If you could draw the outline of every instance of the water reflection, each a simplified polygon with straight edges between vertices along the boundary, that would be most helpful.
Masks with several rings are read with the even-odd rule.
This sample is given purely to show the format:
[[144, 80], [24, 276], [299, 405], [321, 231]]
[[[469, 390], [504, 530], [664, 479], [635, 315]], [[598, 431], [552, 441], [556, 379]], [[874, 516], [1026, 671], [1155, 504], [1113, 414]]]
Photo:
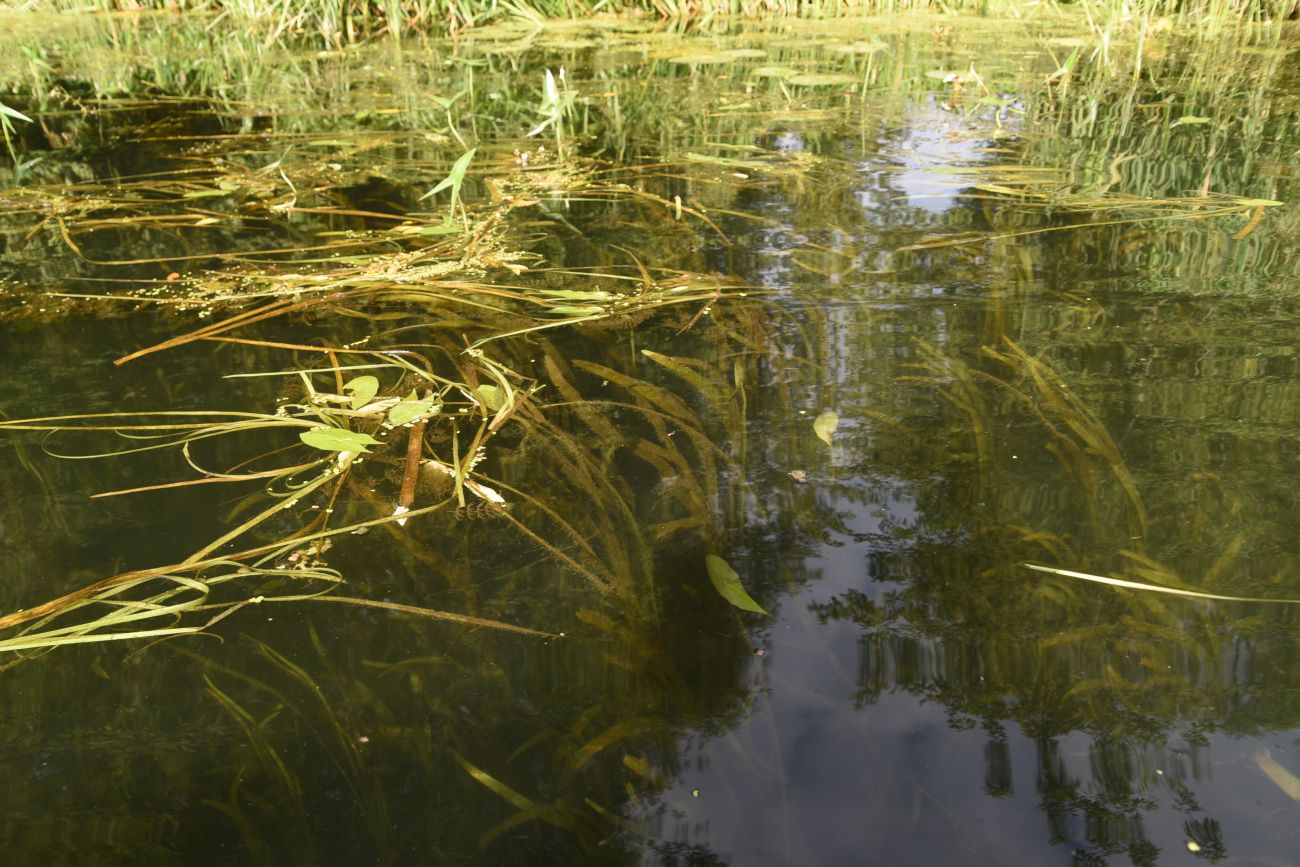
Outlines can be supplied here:
[[[1049, 167], [1065, 189], [1174, 198], [1203, 185], [1235, 195], [1288, 199], [1294, 135], [1268, 101], [1295, 99], [1276, 54], [1250, 72], [1253, 128], [1170, 126], [1174, 114], [1220, 97], [1174, 58], [1132, 87], [1100, 73], [1074, 96], [1044, 88], [1046, 53], [1027, 77], [995, 58], [984, 76], [1027, 98], [1013, 139], [1005, 107], [959, 99], [924, 73], [966, 64], [965, 49], [898, 34], [882, 58], [834, 57], [837, 72], [868, 85], [856, 98], [757, 71], [779, 63], [826, 66], [827, 49], [757, 36], [760, 58], [725, 64], [554, 45], [561, 55], [487, 51], [472, 66], [486, 83], [476, 122], [505, 132], [536, 96], [516, 70], [565, 67], [591, 111], [583, 147], [627, 163], [601, 169], [651, 198], [586, 201], [554, 192], [532, 226], [531, 250], [560, 270], [537, 284], [570, 289], [590, 266], [722, 274], [733, 297], [599, 332], [524, 340], [504, 351], [566, 406], [504, 437], [483, 470], [531, 496], [512, 513], [433, 521], [342, 540], [328, 556], [358, 597], [461, 611], [566, 633], [564, 639], [527, 640], [373, 611], [263, 606], [212, 638], [128, 653], [78, 647], [4, 672], [8, 836], [26, 856], [65, 846], [110, 857], [221, 863], [387, 862], [757, 864], [1177, 863], [1194, 858], [1285, 864], [1297, 809], [1285, 783], [1296, 771], [1296, 612], [1287, 607], [1155, 597], [1030, 573], [1026, 560], [1233, 595], [1298, 597], [1293, 540], [1295, 213], [1275, 210], [1241, 238], [1245, 220], [1128, 223], [1012, 236], [1106, 217], [1055, 213], [958, 170], [1014, 165]], [[66, 503], [122, 483], [114, 471], [43, 462], [33, 442], [6, 443], [16, 492], [4, 509], [5, 568], [74, 588], [127, 563], [167, 562], [164, 551], [215, 535], [240, 507], [227, 496], [121, 504], [110, 520], [67, 517]], [[6, 323], [7, 413], [30, 415], [116, 401], [274, 399], [268, 386], [213, 394], [206, 355], [105, 375], [110, 358], [168, 333], [167, 326], [71, 317], [56, 331], [87, 360]], [[429, 183], [421, 168], [449, 147], [416, 129], [367, 130], [362, 143], [318, 144], [341, 162], [285, 161], [298, 190], [318, 183], [335, 205], [375, 213], [409, 210]], [[51, 224], [40, 234], [11, 214], [5, 267], [41, 292], [73, 279], [166, 279], [95, 264], [131, 244], [141, 257], [177, 254], [174, 232], [99, 226], [73, 256]], [[179, 245], [203, 267], [223, 267], [224, 253], [373, 229], [363, 218], [302, 215], [262, 233], [249, 221]], [[707, 551], [723, 554], [775, 619], [740, 616], [713, 593], [702, 566]], [[315, 129], [282, 91], [276, 109], [240, 123], [291, 134]], [[277, 141], [252, 138], [204, 144], [223, 161], [278, 159]], [[403, 101], [455, 77], [405, 57]], [[233, 348], [220, 357], [228, 369], [274, 369], [284, 362], [267, 350]], [[79, 384], [50, 399], [33, 385], [51, 357]], [[811, 419], [830, 408], [842, 419], [830, 448], [811, 435]], [[710, 211], [715, 228], [676, 219], [675, 198]], [[337, 507], [362, 512], [371, 491], [356, 485]], [[334, 65], [327, 93], [348, 100], [348, 77]], [[983, 235], [978, 245], [924, 245], [965, 231]], [[469, 313], [438, 310], [461, 331], [482, 327]], [[30, 587], [9, 587], [6, 611], [31, 602]], [[459, 335], [433, 334], [449, 359], [461, 349]], [[122, 163], [70, 160], [96, 177]], [[259, 191], [217, 213], [261, 207]]]

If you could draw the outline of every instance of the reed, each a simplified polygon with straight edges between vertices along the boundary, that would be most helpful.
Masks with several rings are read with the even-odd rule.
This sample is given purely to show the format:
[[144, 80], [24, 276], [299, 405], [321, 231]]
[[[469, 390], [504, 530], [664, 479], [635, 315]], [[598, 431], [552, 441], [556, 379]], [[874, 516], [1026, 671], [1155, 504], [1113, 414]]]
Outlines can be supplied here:
[[[1024, 14], [1018, 4], [1005, 0], [847, 0], [813, 3], [787, 0], [610, 0], [594, 7], [579, 0], [352, 0], [341, 4], [327, 0], [131, 0], [97, 0], [101, 12], [152, 12], [205, 18], [230, 29], [251, 32], [264, 45], [305, 41], [335, 47], [381, 37], [414, 34], [455, 34], [496, 21], [514, 19], [542, 27], [546, 21], [587, 18], [594, 14], [653, 17], [681, 24], [707, 23], [730, 19], [769, 19], [779, 17], [830, 18], [849, 16], [898, 16], [923, 11], [1016, 17]], [[1121, 34], [1140, 33], [1159, 22], [1171, 23], [1213, 38], [1235, 24], [1262, 24], [1296, 15], [1295, 0], [1085, 0], [1079, 4], [1092, 31], [1108, 40]], [[88, 4], [71, 0], [6, 0], [0, 7], [20, 11], [88, 12]]]

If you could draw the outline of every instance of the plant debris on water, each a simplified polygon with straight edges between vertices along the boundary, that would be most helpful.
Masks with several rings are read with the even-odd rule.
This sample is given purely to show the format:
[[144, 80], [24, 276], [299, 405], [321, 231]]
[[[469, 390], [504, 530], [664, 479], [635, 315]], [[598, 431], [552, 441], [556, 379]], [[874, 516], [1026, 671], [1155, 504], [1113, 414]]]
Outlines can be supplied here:
[[[1019, 6], [1015, 25], [955, 14], [857, 19], [819, 9], [742, 28], [734, 4], [559, 6], [233, 4], [193, 3], [182, 14], [54, 15], [35, 30], [0, 12], [0, 110], [0, 322], [12, 371], [0, 385], [0, 445], [14, 493], [0, 512], [11, 574], [0, 612], [0, 663], [52, 729], [46, 704], [96, 685], [96, 704], [145, 714], [151, 695], [189, 696], [139, 729], [174, 752], [111, 748], [133, 782], [156, 776], [161, 818], [128, 827], [191, 829], [195, 803], [221, 819], [201, 845], [232, 833], [255, 863], [319, 863], [335, 851], [396, 862], [415, 850], [445, 857], [681, 856], [664, 816], [704, 828], [724, 798], [789, 789], [786, 719], [818, 720], [839, 694], [846, 713], [799, 743], [841, 754], [838, 727], [896, 744], [864, 706], [896, 694], [986, 737], [984, 795], [1015, 806], [1004, 749], [1039, 750], [1038, 784], [1053, 843], [1080, 857], [1148, 862], [1141, 822], [1166, 783], [1113, 771], [1098, 792], [1053, 750], [1068, 735], [1126, 744], [1265, 725], [1239, 708], [1263, 706], [1290, 727], [1282, 652], [1297, 597], [1284, 485], [1300, 412], [1290, 394], [1295, 172], [1294, 81], [1284, 29], [1260, 7], [1195, 4]], [[897, 756], [872, 755], [866, 770], [894, 769], [909, 808], [853, 801], [960, 841], [966, 819]], [[1253, 746], [1235, 765], [1290, 796], [1294, 774]], [[682, 743], [724, 742], [718, 777]], [[782, 794], [783, 827], [797, 827], [807, 802]], [[1207, 823], [1188, 838], [1213, 854], [1218, 838]], [[885, 820], [866, 852], [894, 851]], [[77, 762], [95, 746], [69, 721]], [[755, 850], [778, 852], [766, 826], [753, 829]]]

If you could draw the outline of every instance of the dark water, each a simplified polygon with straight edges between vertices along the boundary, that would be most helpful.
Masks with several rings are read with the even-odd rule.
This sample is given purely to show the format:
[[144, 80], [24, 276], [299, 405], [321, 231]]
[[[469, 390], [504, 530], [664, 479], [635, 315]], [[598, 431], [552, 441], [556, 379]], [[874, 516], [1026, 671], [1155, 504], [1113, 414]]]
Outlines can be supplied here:
[[[3, 217], [0, 409], [10, 418], [107, 411], [261, 409], [273, 406], [283, 380], [222, 377], [308, 363], [269, 346], [191, 344], [115, 368], [112, 360], [204, 321], [193, 311], [161, 314], [156, 306], [52, 297], [160, 286], [170, 272], [199, 281], [221, 269], [256, 275], [269, 261], [234, 254], [331, 242], [407, 213], [459, 152], [433, 99], [461, 91], [456, 128], [482, 145], [485, 161], [465, 187], [471, 205], [491, 197], [486, 178], [551, 134], [523, 138], [538, 117], [543, 70], [562, 67], [577, 98], [571, 147], [625, 187], [621, 194], [554, 193], [518, 241], [553, 269], [548, 286], [587, 290], [581, 268], [635, 275], [630, 256], [649, 267], [725, 277], [737, 290], [705, 313], [678, 308], [615, 331], [565, 329], [499, 350], [535, 378], [545, 353], [568, 360], [574, 383], [620, 434], [557, 411], [558, 442], [506, 431], [483, 468], [553, 511], [522, 501], [513, 514], [567, 552], [586, 543], [636, 589], [634, 603], [605, 597], [505, 521], [441, 515], [338, 540], [326, 556], [349, 596], [468, 613], [565, 635], [535, 638], [352, 606], [281, 604], [245, 607], [204, 634], [162, 642], [107, 642], [55, 649], [0, 672], [0, 813], [8, 864], [1300, 864], [1300, 613], [1293, 604], [1205, 600], [1100, 585], [1030, 570], [1026, 563], [1234, 597], [1299, 599], [1300, 48], [1296, 42], [1202, 47], [1153, 38], [1134, 76], [1134, 54], [1080, 69], [1067, 88], [1045, 80], [1073, 50], [1072, 32], [942, 19], [910, 26], [782, 25], [744, 36], [636, 33], [617, 43], [610, 27], [266, 62], [255, 85], [230, 83], [226, 101], [151, 101], [78, 92], [74, 56], [25, 156], [40, 156], [0, 196], [40, 190], [44, 202]], [[251, 515], [247, 487], [182, 488], [89, 501], [89, 494], [191, 477], [175, 451], [93, 461], [48, 457], [112, 447], [111, 438], [7, 435], [0, 444], [0, 601], [6, 614], [125, 570], [176, 562]], [[230, 168], [284, 161], [300, 206], [371, 212], [371, 217], [273, 212], [218, 197], [184, 198]], [[285, 319], [244, 336], [300, 344], [324, 335], [337, 346], [381, 327], [378, 321], [333, 315]], [[661, 428], [602, 370], [639, 377], [687, 404], [712, 449], [682, 427]], [[722, 601], [707, 579], [704, 555], [723, 555], [771, 616], [743, 613]], [[196, 211], [222, 221], [208, 231], [74, 221]], [[398, 310], [414, 345], [468, 328], [446, 311]], [[117, 203], [104, 211], [70, 212], [80, 253], [71, 250], [51, 213], [99, 195]], [[577, 487], [563, 469], [576, 453], [598, 455], [607, 486]], [[704, 387], [653, 364], [639, 350], [698, 360]], [[216, 445], [203, 459], [230, 466], [258, 449]], [[814, 435], [813, 419], [832, 410], [839, 417], [829, 446]], [[361, 493], [336, 505], [359, 517], [370, 507]], [[975, 64], [984, 83], [942, 80]], [[670, 203], [705, 210], [717, 230]]]

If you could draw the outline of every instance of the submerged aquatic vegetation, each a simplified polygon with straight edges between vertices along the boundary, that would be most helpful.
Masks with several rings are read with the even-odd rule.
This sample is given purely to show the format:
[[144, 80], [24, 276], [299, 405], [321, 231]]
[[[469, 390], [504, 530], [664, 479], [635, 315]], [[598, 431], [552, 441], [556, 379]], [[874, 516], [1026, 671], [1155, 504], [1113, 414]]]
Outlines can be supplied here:
[[[1215, 199], [1288, 198], [1282, 170], [1242, 171], [1224, 149], [1242, 146], [1260, 165], [1284, 157], [1278, 125], [1110, 123], [1125, 113], [1212, 117], [1215, 103], [1133, 109], [1148, 102], [1148, 78], [1125, 103], [1084, 49], [1068, 92], [1041, 79], [1061, 67], [1037, 42], [1025, 50], [1026, 83], [981, 60], [962, 92], [925, 72], [966, 68], [942, 33], [902, 38], [890, 31], [843, 51], [774, 29], [728, 56], [734, 43], [640, 51], [562, 47], [592, 31], [544, 31], [512, 48], [480, 31], [460, 51], [409, 52], [399, 75], [382, 64], [345, 76], [343, 60], [302, 57], [300, 102], [236, 84], [196, 129], [106, 97], [98, 105], [164, 156], [129, 163], [110, 139], [94, 137], [100, 116], [50, 113], [25, 154], [45, 159], [2, 197], [21, 206], [5, 216], [6, 326], [65, 334], [72, 398], [25, 396], [27, 419], [0, 444], [45, 475], [21, 486], [49, 492], [6, 505], [5, 537], [78, 547], [93, 511], [109, 527], [79, 560], [15, 553], [12, 575], [51, 575], [51, 586], [22, 583], [6, 596], [7, 612], [55, 597], [41, 614], [5, 632], [26, 655], [74, 638], [85, 644], [7, 673], [22, 686], [48, 672], [52, 682], [106, 684], [86, 703], [138, 715], [122, 698], [142, 673], [167, 672], [146, 686], [196, 699], [175, 713], [220, 733], [200, 761], [169, 716], [131, 736], [168, 745], [164, 761], [195, 770], [165, 791], [168, 805], [204, 800], [219, 839], [266, 864], [310, 860], [322, 851], [511, 861], [519, 847], [612, 857], [665, 833], [662, 816], [716, 809], [712, 782], [691, 796], [684, 741], [727, 733], [727, 754], [783, 792], [781, 700], [812, 692], [809, 670], [861, 704], [911, 692], [953, 726], [987, 729], [993, 797], [1011, 792], [1010, 742], [1050, 757], [1059, 737], [1203, 732], [1248, 719], [1206, 705], [1260, 707], [1289, 720], [1285, 695], [1234, 681], [1223, 664], [1236, 640], [1270, 651], [1291, 634], [1274, 614], [1099, 587], [1020, 565], [1029, 560], [1205, 593], [1283, 598], [1282, 505], [1260, 506], [1238, 467], [1269, 466], [1295, 443], [1286, 339], [1229, 344], [1230, 292], [1267, 294], [1257, 308], [1284, 327], [1286, 288], [1235, 280], [1230, 290], [1196, 280], [1231, 265], [1248, 273], [1284, 248], [1291, 209], [1270, 207], [1239, 242], [1247, 219], [1165, 220], [1127, 198], [1212, 210]], [[1037, 768], [1049, 824], [1099, 816], [1087, 841], [1142, 840], [1137, 824], [1153, 809], [1044, 762]], [[546, 81], [532, 51], [560, 69], [576, 97], [557, 161], [549, 127], [527, 139]], [[961, 163], [942, 213], [913, 196], [916, 171]], [[1110, 268], [1144, 244], [1167, 245], [1140, 282], [1119, 284]], [[1075, 223], [1114, 206], [1142, 223], [1006, 237], [1008, 232]], [[993, 241], [895, 253], [920, 235], [968, 230]], [[449, 187], [420, 203], [464, 159], [454, 220], [447, 221]], [[1144, 58], [1151, 89], [1167, 86], [1176, 67]], [[908, 136], [932, 131], [943, 138], [927, 163]], [[77, 327], [102, 328], [80, 368]], [[94, 646], [118, 634], [186, 638]], [[46, 457], [126, 451], [100, 463]], [[122, 589], [94, 586], [126, 568]], [[196, 820], [161, 811], [188, 835]], [[46, 542], [61, 514], [73, 531]]]
[[[177, 564], [125, 573], [0, 620], [0, 626], [22, 629], [0, 649], [33, 650], [73, 642], [199, 633], [249, 603], [327, 599], [538, 635], [546, 632], [475, 616], [324, 594], [342, 579], [320, 556], [344, 535], [441, 513], [488, 511], [619, 605], [634, 622], [657, 607], [649, 553], [627, 505], [629, 491], [609, 485], [605, 463], [623, 435], [602, 419], [607, 407], [631, 409], [647, 428], [631, 448], [645, 464], [680, 481], [664, 499], [684, 506], [655, 535], [686, 530], [712, 535], [721, 505], [716, 478], [720, 453], [687, 403], [658, 386], [589, 360], [562, 361], [558, 350], [546, 343], [541, 365], [527, 345], [560, 329], [624, 329], [662, 312], [686, 307], [683, 329], [688, 329], [738, 291], [727, 279], [635, 265], [635, 273], [571, 274], [582, 288], [562, 288], [571, 275], [543, 267], [515, 213], [545, 208], [544, 201], [664, 201], [650, 192], [600, 180], [596, 167], [574, 158], [548, 165], [496, 164], [509, 172], [492, 181], [495, 201], [470, 213], [460, 191], [476, 149], [460, 156], [436, 191], [451, 189], [451, 211], [441, 222], [415, 215], [393, 218], [397, 226], [349, 233], [335, 246], [275, 249], [255, 263], [247, 252], [204, 252], [193, 258], [234, 264], [174, 276], [157, 288], [108, 295], [70, 294], [77, 303], [148, 305], [213, 321], [117, 358], [121, 365], [195, 344], [248, 346], [309, 361], [289, 369], [234, 373], [232, 378], [276, 377], [301, 386], [271, 411], [115, 413], [5, 420], [0, 429], [76, 435], [99, 431], [128, 439], [125, 445], [77, 455], [92, 458], [174, 449], [197, 475], [190, 484], [261, 482], [272, 500]], [[274, 175], [235, 167], [206, 178], [189, 171], [174, 180], [150, 177], [146, 199], [129, 183], [106, 196], [65, 198], [54, 211], [36, 186], [24, 191], [32, 205], [18, 212], [59, 237], [76, 256], [96, 269], [171, 262], [173, 257], [136, 261], [94, 258], [76, 239], [85, 232], [171, 224], [179, 228], [219, 224], [233, 217], [217, 209], [171, 222], [165, 215], [207, 193], [242, 201], [240, 219], [282, 220], [288, 214], [361, 214], [356, 210], [313, 207], [309, 198], [332, 189], [310, 163], [273, 162]], [[589, 503], [597, 530], [575, 519], [537, 495], [481, 473], [500, 435], [557, 455], [550, 462], [565, 487]], [[342, 345], [258, 337], [255, 332], [287, 319], [319, 321], [341, 316], [375, 324], [368, 335]], [[706, 369], [647, 350], [647, 357], [730, 406], [729, 388], [708, 383]], [[571, 363], [628, 391], [628, 399], [592, 401], [575, 389]], [[241, 456], [232, 468], [213, 468], [199, 453], [224, 449], [217, 441], [264, 442], [265, 453]], [[600, 439], [594, 449], [576, 443], [548, 419], [556, 411], [585, 418]], [[448, 481], [443, 497], [434, 503], [416, 503], [416, 490], [429, 475]], [[231, 582], [258, 590], [223, 600], [213, 592]], [[162, 482], [112, 493], [141, 495], [187, 482]], [[387, 467], [396, 467], [399, 484], [383, 503]], [[677, 203], [675, 213], [714, 225], [701, 213]], [[307, 520], [286, 530], [284, 516], [300, 509]], [[492, 270], [513, 275], [509, 284], [483, 279]], [[563, 401], [547, 400], [543, 375]], [[735, 437], [744, 420], [734, 414], [727, 424]], [[291, 192], [287, 202], [273, 192], [281, 183]], [[674, 444], [673, 433], [685, 433], [690, 446]], [[373, 505], [342, 507], [355, 496]], [[47, 452], [68, 453], [50, 439]]]
[[[792, 0], [766, 0], [756, 3], [733, 0], [612, 0], [594, 8], [572, 0], [527, 0], [506, 4], [477, 0], [402, 0], [395, 2], [364, 0], [341, 5], [318, 0], [290, 3], [277, 0], [232, 3], [221, 0], [186, 0], [178, 6], [157, 0], [133, 4], [130, 10], [182, 11], [187, 15], [210, 18], [224, 26], [251, 30], [264, 45], [300, 39], [335, 47], [380, 37], [419, 33], [454, 34], [501, 19], [517, 20], [538, 29], [550, 21], [587, 18], [596, 10], [605, 15], [651, 15], [670, 22], [708, 24], [732, 18], [761, 19], [802, 16], [831, 18], [862, 15], [899, 16], [923, 10], [945, 13], [1025, 15], [1024, 6], [964, 0], [931, 0], [918, 4], [901, 0], [841, 0], [831, 5], [810, 7]], [[1081, 5], [1090, 29], [1110, 39], [1116, 32], [1136, 29], [1144, 32], [1169, 20], [1215, 35], [1234, 22], [1265, 22], [1295, 15], [1293, 0], [1138, 0], [1121, 4], [1112, 0], [1085, 0]], [[86, 12], [86, 7], [66, 0], [26, 0], [20, 10]], [[122, 8], [113, 3], [104, 3], [106, 10]]]

